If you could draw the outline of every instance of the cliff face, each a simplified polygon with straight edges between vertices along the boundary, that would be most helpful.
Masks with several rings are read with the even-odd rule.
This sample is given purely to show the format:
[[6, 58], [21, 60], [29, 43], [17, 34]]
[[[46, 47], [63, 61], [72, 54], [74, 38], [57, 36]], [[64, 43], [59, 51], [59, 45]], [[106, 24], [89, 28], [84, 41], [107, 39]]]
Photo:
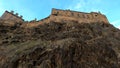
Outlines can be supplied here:
[[36, 68], [34, 67], [41, 68], [119, 68], [118, 64], [120, 52], [120, 30], [113, 27], [112, 25], [103, 23], [82, 23], [68, 22], [64, 23], [60, 22], [52, 22], [43, 24], [36, 27], [26, 28], [20, 27], [23, 25], [18, 23], [17, 23], [13, 25], [9, 26], [7, 24], [3, 24], [3, 21], [1, 22], [0, 23], [0, 67], [5, 68]]

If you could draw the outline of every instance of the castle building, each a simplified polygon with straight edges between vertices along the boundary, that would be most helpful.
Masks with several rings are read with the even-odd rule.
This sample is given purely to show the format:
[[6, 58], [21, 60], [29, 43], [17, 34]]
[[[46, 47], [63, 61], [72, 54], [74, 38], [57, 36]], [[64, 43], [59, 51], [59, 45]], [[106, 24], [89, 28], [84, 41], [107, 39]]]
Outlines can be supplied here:
[[105, 15], [100, 13], [101, 12], [89, 12], [91, 13], [80, 12], [68, 10], [64, 10], [56, 9], [53, 8], [51, 13], [51, 17], [50, 15], [51, 20], [58, 21], [62, 20], [63, 21], [67, 20], [68, 21], [72, 21], [70, 20], [74, 21], [74, 20], [79, 22], [80, 23], [86, 23], [99, 22], [109, 23], [108, 20]]
[[13, 21], [18, 22], [24, 22], [24, 19], [22, 19], [22, 16], [18, 16], [18, 13], [14, 14], [14, 11], [8, 12], [10, 11], [5, 11], [4, 13], [0, 18], [0, 19]]

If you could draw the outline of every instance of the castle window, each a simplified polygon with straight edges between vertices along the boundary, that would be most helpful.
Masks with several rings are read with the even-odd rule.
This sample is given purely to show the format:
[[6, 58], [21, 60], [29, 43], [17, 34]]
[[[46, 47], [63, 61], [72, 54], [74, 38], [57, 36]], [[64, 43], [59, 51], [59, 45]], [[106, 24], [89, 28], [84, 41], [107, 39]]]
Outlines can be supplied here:
[[97, 14], [94, 15], [97, 17]]

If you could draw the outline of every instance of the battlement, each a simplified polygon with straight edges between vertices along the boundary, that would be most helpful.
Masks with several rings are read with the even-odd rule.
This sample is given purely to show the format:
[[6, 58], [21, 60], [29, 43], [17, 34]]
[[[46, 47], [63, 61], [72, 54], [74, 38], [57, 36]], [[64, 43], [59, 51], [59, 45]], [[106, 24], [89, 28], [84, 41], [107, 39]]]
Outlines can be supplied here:
[[18, 16], [18, 13], [14, 14], [14, 11], [8, 12], [10, 11], [5, 11], [3, 15], [2, 14], [1, 19], [8, 20], [12, 20], [18, 22], [23, 22], [25, 20], [21, 18], [24, 16], [20, 15], [22, 16]]

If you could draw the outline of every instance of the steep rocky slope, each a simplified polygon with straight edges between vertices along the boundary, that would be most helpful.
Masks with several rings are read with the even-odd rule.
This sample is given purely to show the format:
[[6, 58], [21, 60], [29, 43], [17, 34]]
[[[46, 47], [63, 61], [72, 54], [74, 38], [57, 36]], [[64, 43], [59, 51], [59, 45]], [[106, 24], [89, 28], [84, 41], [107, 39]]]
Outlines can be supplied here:
[[93, 23], [84, 23], [68, 22], [64, 23], [60, 22], [53, 22], [47, 23], [34, 27], [28, 28], [24, 27], [20, 27], [24, 24], [19, 23], [15, 23], [11, 25], [6, 24], [2, 23], [5, 21], [0, 21], [0, 67], [3, 68], [50, 68], [119, 68], [120, 63], [120, 30], [116, 28], [109, 24], [106, 24], [102, 22], [98, 23], [99, 22]]

